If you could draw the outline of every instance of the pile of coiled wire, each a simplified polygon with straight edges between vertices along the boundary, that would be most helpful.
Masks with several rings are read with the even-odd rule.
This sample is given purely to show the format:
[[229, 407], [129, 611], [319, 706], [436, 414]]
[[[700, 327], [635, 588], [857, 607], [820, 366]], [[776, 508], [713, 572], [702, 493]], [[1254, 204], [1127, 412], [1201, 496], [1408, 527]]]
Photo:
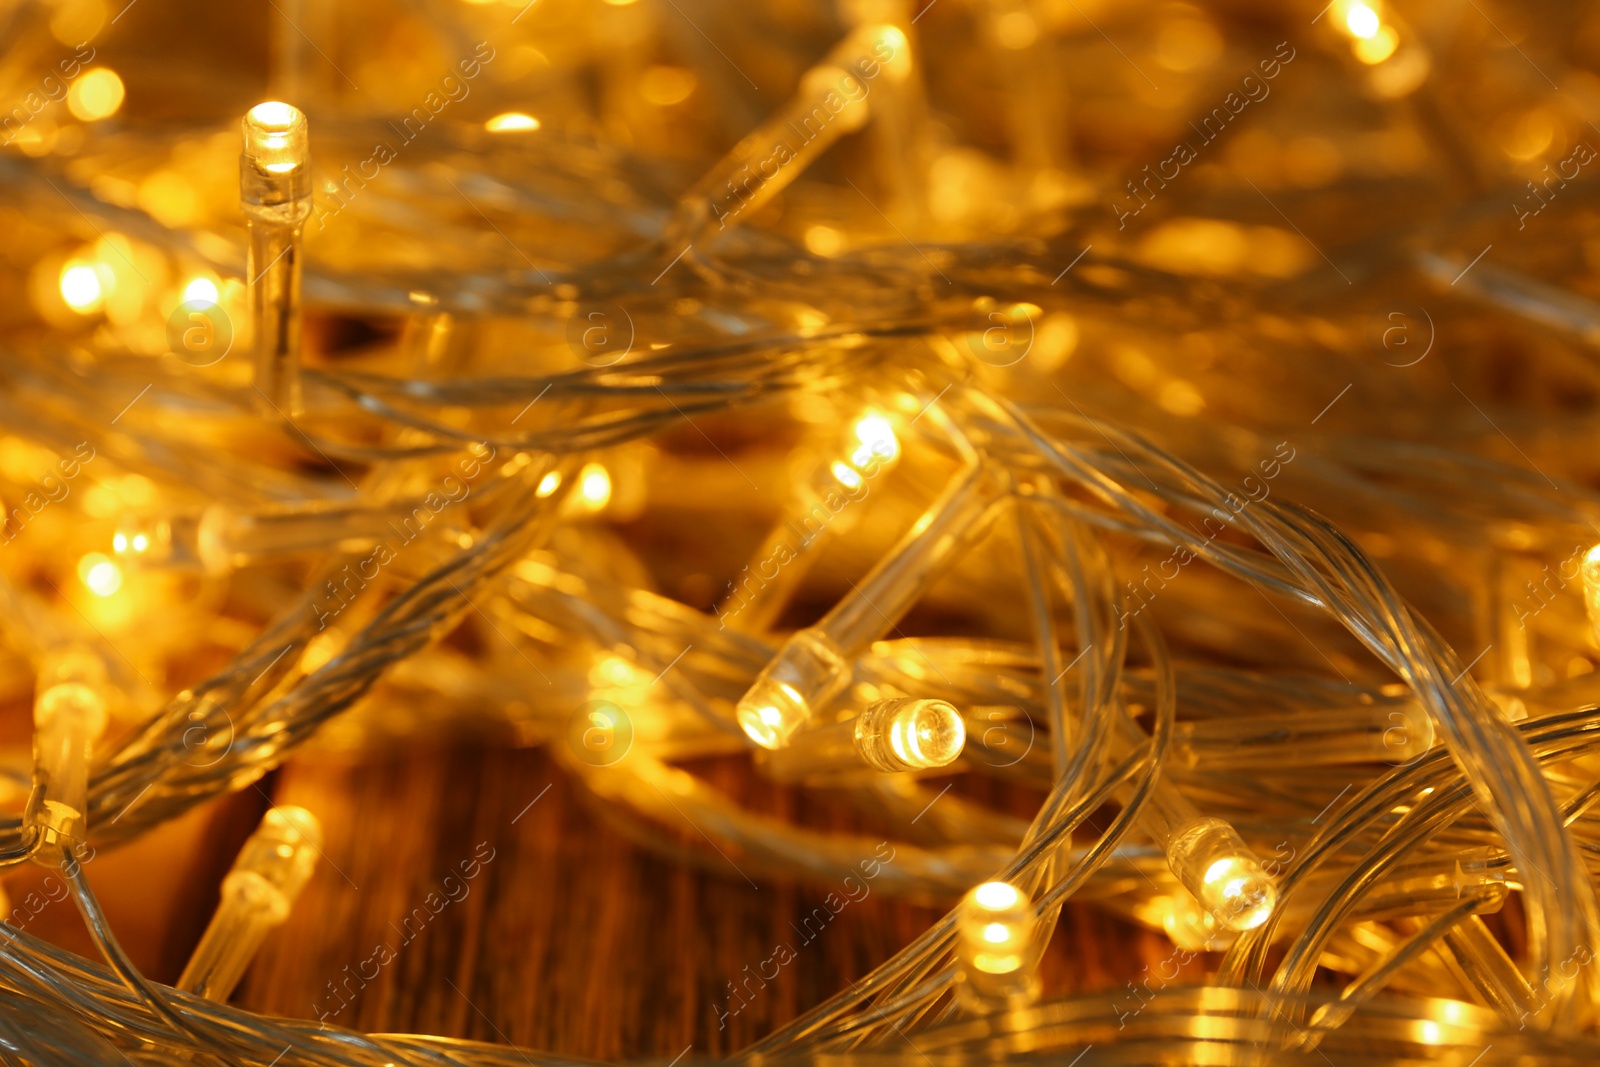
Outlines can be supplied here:
[[[977, 538], [919, 593], [935, 633], [890, 632], [855, 659], [838, 717], [886, 694], [945, 700], [975, 718], [960, 769], [1043, 790], [1036, 817], [1024, 822], [902, 775], [857, 774], [840, 794], [904, 832], [876, 884], [893, 895], [952, 900], [977, 882], [1002, 878], [1031, 894], [1045, 942], [1069, 899], [1167, 930], [1181, 949], [1220, 953], [1205, 986], [1165, 988], [1140, 1008], [1094, 993], [983, 1014], [960, 1001], [954, 914], [856, 983], [735, 1056], [759, 1061], [1334, 1062], [1594, 1062], [1600, 818], [1600, 664], [1574, 560], [1600, 537], [1591, 416], [1599, 396], [1593, 194], [1579, 178], [1541, 186], [1548, 223], [1503, 209], [1525, 176], [1587, 133], [1586, 16], [1543, 5], [1520, 16], [1532, 59], [1450, 5], [1333, 5], [1328, 16], [1227, 5], [1130, 10], [975, 3], [915, 23], [917, 77], [941, 120], [784, 176], [785, 200], [716, 234], [690, 183], [716, 156], [646, 151], [638, 115], [551, 95], [542, 138], [505, 139], [462, 117], [420, 141], [308, 244], [306, 411], [291, 421], [260, 413], [239, 360], [200, 367], [165, 349], [161, 320], [182, 277], [241, 278], [243, 246], [224, 194], [179, 223], [129, 192], [189, 159], [233, 161], [232, 124], [93, 126], [36, 152], [0, 154], [1, 216], [18, 232], [1, 282], [22, 306], [0, 339], [0, 430], [29, 456], [95, 450], [84, 477], [117, 500], [111, 511], [69, 494], [0, 559], [9, 643], [23, 661], [67, 640], [99, 650], [123, 699], [123, 725], [95, 755], [88, 823], [95, 844], [125, 840], [265, 775], [338, 715], [377, 729], [371, 709], [420, 689], [463, 721], [515, 713], [599, 799], [612, 824], [648, 842], [670, 826], [764, 876], [837, 880], [873, 853], [872, 838], [810, 829], [746, 810], [675, 764], [695, 755], [761, 751], [740, 732], [734, 708], [814, 604], [845, 598], [971, 463], [1002, 485]], [[0, 1042], [18, 1062], [328, 1064], [569, 1062], [529, 1050], [259, 1016], [145, 981], [126, 963], [80, 870], [73, 887], [108, 964], [90, 963], [18, 931], [0, 943]], [[901, 462], [837, 532], [779, 626], [731, 626], [725, 609], [664, 594], [637, 555], [581, 497], [584, 470], [598, 463], [647, 530], [655, 507], [782, 517], [859, 412], [892, 418]], [[144, 609], [176, 620], [150, 634], [100, 631], [61, 588], [132, 510], [178, 529], [195, 514], [311, 532], [187, 577], [177, 568]], [[1146, 823], [1162, 789], [1230, 822], [1270, 864], [1278, 899], [1266, 922], [1241, 934], [1183, 925], [1192, 908]], [[728, 86], [720, 61], [770, 59], [790, 83], [851, 28], [846, 16], [709, 9], [701, 35], [734, 57], [686, 47], [668, 12], [640, 24], [721, 96], [703, 118], [707, 144], [783, 102]], [[1280, 39], [1295, 42], [1276, 108], [1183, 180], [1142, 178], [1171, 116], [1203, 116]], [[327, 591], [388, 522], [414, 514], [462, 462], [479, 470], [469, 496], [325, 626]], [[131, 286], [118, 256], [151, 290], [131, 314], [73, 318], [33, 286], [73, 247]], [[564, 739], [572, 706], [595, 695], [624, 704], [636, 738], [625, 758], [597, 765]], [[311, 113], [319, 161], [359, 158], [383, 127], [334, 100]], [[177, 693], [147, 681], [119, 647], [176, 660], [200, 640], [227, 663]], [[216, 625], [222, 600], [172, 591], [237, 581], [256, 568], [265, 623], [246, 633]], [[1083, 107], [1082, 137], [1042, 143], [1017, 100], [1040, 88]], [[1018, 67], [988, 87], [1006, 123], [949, 89], [984, 54]], [[574, 339], [597, 310], [628, 327], [628, 350], [598, 360]], [[512, 652], [463, 657], [440, 646], [459, 627], [511, 635]], [[421, 5], [408, 14], [452, 41], [485, 32], [472, 15]], [[596, 656], [619, 657], [655, 685], [610, 693], [592, 680]], [[870, 175], [898, 151], [927, 169], [920, 195]], [[1485, 920], [1513, 898], [1525, 948], [1515, 960]], [[16, 68], [54, 48], [19, 5]], [[1158, 64], [1175, 98], [1153, 105], [1124, 64]], [[0, 818], [0, 857], [28, 859], [21, 817]], [[556, 55], [554, 81], [595, 73], [593, 54]], [[1360, 157], [1380, 134], [1401, 160], [1385, 171]], [[1453, 92], [1496, 115], [1487, 133], [1471, 129]], [[742, 546], [710, 544], [734, 592]], [[7, 511], [31, 487], [1, 463]], [[764, 32], [798, 19], [805, 32], [779, 47]], [[1120, 101], [1132, 129], [1092, 121]]]

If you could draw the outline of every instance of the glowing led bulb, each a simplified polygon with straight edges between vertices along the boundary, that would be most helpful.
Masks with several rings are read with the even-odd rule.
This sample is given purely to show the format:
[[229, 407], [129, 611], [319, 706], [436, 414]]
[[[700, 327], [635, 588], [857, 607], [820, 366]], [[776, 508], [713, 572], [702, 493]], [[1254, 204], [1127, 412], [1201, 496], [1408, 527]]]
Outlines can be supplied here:
[[1218, 818], [1201, 818], [1175, 830], [1167, 845], [1168, 862], [1172, 871], [1203, 908], [1212, 914], [1219, 923], [1231, 930], [1244, 931], [1257, 927], [1269, 917], [1276, 903], [1276, 886], [1229, 823]]
[[91, 314], [102, 306], [106, 290], [100, 272], [93, 265], [79, 261], [71, 261], [63, 267], [60, 277], [59, 287], [62, 298], [73, 310], [83, 314]]
[[244, 119], [244, 155], [254, 166], [270, 174], [286, 174], [309, 163], [308, 127], [304, 114], [298, 109], [286, 103], [270, 101], [252, 107]]
[[103, 663], [88, 649], [70, 647], [46, 654], [38, 674], [34, 707], [34, 783], [23, 821], [34, 859], [45, 866], [59, 866], [85, 838], [89, 764], [92, 747], [106, 726], [108, 714], [103, 694], [106, 684]]
[[321, 849], [321, 825], [312, 813], [295, 805], [269, 808], [257, 829], [241, 849], [223, 882], [220, 904], [180, 978], [177, 988], [216, 1000], [226, 1000], [269, 931], [286, 920], [293, 902], [310, 878]]
[[781, 653], [771, 661], [736, 706], [736, 718], [739, 725], [756, 744], [769, 749], [781, 748], [811, 718], [813, 711], [838, 694], [848, 682], [849, 670], [842, 654], [825, 633], [813, 628], [794, 633]]
[[212, 279], [204, 277], [196, 277], [187, 283], [182, 294], [183, 303], [190, 303], [214, 305], [218, 302], [220, 293], [217, 284]]
[[811, 717], [849, 686], [852, 660], [891, 630], [928, 586], [961, 551], [1005, 488], [982, 464], [976, 464], [954, 480], [885, 557], [815, 625], [792, 634], [735, 706], [736, 722], [756, 744], [772, 750], [783, 746]]
[[893, 466], [900, 454], [900, 445], [891, 419], [874, 409], [866, 409], [841, 436], [835, 449], [811, 470], [780, 521], [772, 529], [717, 610], [723, 621], [744, 632], [757, 633], [769, 630], [828, 543], [852, 530], [865, 510], [857, 504], [866, 495], [868, 482]]
[[247, 275], [254, 340], [255, 385], [262, 412], [288, 418], [300, 412], [300, 360], [301, 230], [311, 211], [309, 136], [306, 115], [287, 103], [269, 101], [252, 107], [243, 120], [243, 149], [240, 161], [240, 196], [250, 235]]
[[957, 709], [946, 701], [929, 699], [893, 699], [873, 703], [855, 719], [854, 737], [861, 754], [870, 765], [887, 773], [945, 767], [961, 755], [965, 743], [965, 725]]
[[125, 97], [125, 87], [119, 75], [109, 68], [95, 68], [81, 74], [68, 91], [67, 102], [69, 111], [77, 118], [83, 121], [96, 121], [109, 117], [119, 109]]
[[869, 411], [856, 422], [853, 429], [854, 443], [850, 451], [849, 463], [859, 471], [867, 474], [874, 473], [879, 466], [891, 465], [898, 459], [900, 452], [899, 442], [892, 423], [881, 413]]
[[900, 83], [908, 78], [912, 70], [910, 44], [904, 32], [892, 24], [882, 24], [866, 29], [872, 43], [875, 55], [882, 56], [884, 72], [891, 82]]
[[1381, 21], [1376, 11], [1370, 6], [1359, 1], [1349, 6], [1345, 13], [1345, 24], [1350, 34], [1357, 38], [1364, 39], [1372, 38], [1379, 31]]
[[490, 132], [513, 132], [538, 130], [542, 123], [536, 118], [521, 112], [506, 112], [490, 118], [485, 124], [485, 128]]
[[971, 1010], [992, 1011], [1025, 1006], [1038, 996], [1040, 989], [1037, 971], [1037, 955], [1033, 944], [1037, 921], [1031, 902], [1025, 893], [1009, 883], [991, 880], [968, 891], [957, 910], [958, 995]]
[[[809, 782], [822, 785], [857, 783], [864, 777], [876, 777], [876, 772], [897, 773], [931, 770], [947, 766], [961, 755], [965, 741], [965, 723], [956, 708], [941, 700], [903, 698], [876, 701], [854, 719], [806, 729], [793, 735], [787, 742], [760, 757], [759, 764], [770, 778], [784, 782]], [[766, 726], [782, 726], [782, 712], [774, 707], [773, 721]]]
[[1386, 25], [1380, 27], [1375, 33], [1366, 37], [1358, 37], [1353, 44], [1353, 52], [1359, 60], [1370, 65], [1375, 65], [1389, 58], [1397, 49], [1399, 42], [1399, 34], [1391, 27]]
[[1397, 98], [1415, 91], [1425, 80], [1431, 68], [1429, 53], [1421, 38], [1408, 27], [1398, 11], [1389, 9], [1378, 0], [1337, 0], [1329, 23], [1348, 38], [1352, 54], [1361, 63], [1371, 68], [1366, 79], [1369, 88], [1379, 96]]
[[[612, 494], [612, 482], [606, 467], [598, 463], [588, 463], [581, 469], [578, 476], [577, 495], [579, 502], [585, 510], [596, 513], [602, 511], [610, 501]], [[555, 484], [559, 485], [559, 477]]]
[[123, 583], [122, 570], [111, 559], [100, 553], [88, 553], [79, 562], [77, 571], [81, 581], [94, 594], [101, 597], [110, 597], [120, 589]]
[[164, 559], [170, 552], [170, 528], [168, 524], [159, 520], [150, 520], [129, 516], [120, 521], [112, 540], [112, 547], [119, 558], [150, 560]]
[[1591, 640], [1600, 645], [1600, 544], [1596, 544], [1585, 554], [1581, 568], [1585, 606], [1591, 629]]

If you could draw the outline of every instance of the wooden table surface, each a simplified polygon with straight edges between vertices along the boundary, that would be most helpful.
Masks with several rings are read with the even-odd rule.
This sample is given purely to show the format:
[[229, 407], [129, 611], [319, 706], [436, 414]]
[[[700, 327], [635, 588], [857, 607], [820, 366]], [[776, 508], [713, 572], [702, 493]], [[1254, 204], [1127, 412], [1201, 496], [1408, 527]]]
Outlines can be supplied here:
[[[730, 862], [715, 858], [708, 867], [669, 858], [612, 829], [585, 792], [543, 750], [464, 747], [363, 756], [358, 762], [299, 757], [264, 784], [277, 802], [304, 804], [324, 821], [326, 858], [285, 926], [271, 936], [235, 999], [256, 1011], [311, 1018], [366, 1031], [430, 1033], [492, 1041], [586, 1057], [670, 1059], [692, 1047], [696, 1058], [734, 1051], [819, 1002], [887, 959], [936, 920], [941, 910], [867, 892], [806, 942], [793, 923], [822, 904], [828, 885], [749, 881]], [[1166, 939], [1080, 906], [1068, 906], [1044, 966], [1047, 994], [1106, 988], [1108, 997], [1172, 952]], [[731, 758], [694, 765], [713, 784], [751, 806], [819, 826], [862, 828], [859, 815], [808, 793], [772, 787]], [[745, 975], [767, 969], [780, 942], [796, 952], [771, 983], [749, 982]], [[999, 802], [1027, 814], [1029, 797], [999, 794]], [[749, 992], [736, 997], [728, 984], [737, 981]]]

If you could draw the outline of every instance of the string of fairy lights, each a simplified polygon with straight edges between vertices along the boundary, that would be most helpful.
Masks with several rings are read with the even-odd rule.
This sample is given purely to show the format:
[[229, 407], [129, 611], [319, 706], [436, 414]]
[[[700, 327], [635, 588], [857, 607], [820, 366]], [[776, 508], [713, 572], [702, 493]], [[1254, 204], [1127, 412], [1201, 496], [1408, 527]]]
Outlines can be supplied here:
[[[1593, 1063], [1600, 844], [1600, 499], [1588, 412], [1600, 390], [1600, 219], [1582, 173], [1600, 109], [1600, 13], [1343, 0], [1320, 10], [988, 0], [686, 11], [645, 0], [425, 1], [382, 14], [378, 3], [273, 5], [272, 94], [223, 125], [130, 120], [157, 71], [122, 45], [140, 16], [90, 0], [0, 6], [0, 86], [16, 94], [0, 154], [6, 225], [0, 407], [2, 691], [34, 707], [31, 753], [6, 754], [0, 857], [61, 875], [103, 960], [77, 958], [10, 922], [0, 948], [0, 1046], [23, 1063], [555, 1064], [564, 1054], [254, 1014], [230, 1003], [261, 947], [289, 920], [327, 845], [315, 812], [272, 806], [223, 879], [218, 906], [175, 987], [141, 975], [106, 922], [85, 857], [261, 779], [306, 743], [359, 745], [485, 726], [548, 750], [618, 831], [710, 869], [826, 883], [863, 876], [889, 897], [945, 900], [952, 910], [873, 971], [731, 1057], [1069, 1062]], [[1160, 932], [1174, 954], [1136, 990], [1065, 994], [1049, 981], [1048, 951], [1069, 900]], [[743, 756], [755, 776], [837, 797], [882, 832], [819, 830], [744, 807], [685, 767], [701, 756]], [[983, 776], [1038, 796], [1031, 818], [1000, 812], [948, 784]]]

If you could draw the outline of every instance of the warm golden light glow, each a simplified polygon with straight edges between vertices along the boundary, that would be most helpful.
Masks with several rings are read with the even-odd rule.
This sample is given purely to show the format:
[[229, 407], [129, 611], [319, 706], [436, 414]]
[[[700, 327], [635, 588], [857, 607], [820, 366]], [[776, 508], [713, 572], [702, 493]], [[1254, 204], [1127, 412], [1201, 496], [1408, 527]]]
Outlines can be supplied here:
[[123, 586], [123, 575], [117, 564], [101, 553], [90, 553], [81, 558], [78, 565], [78, 574], [80, 579], [87, 588], [96, 595], [102, 597], [111, 597]]
[[99, 121], [116, 113], [123, 103], [125, 92], [123, 82], [116, 72], [108, 68], [95, 68], [81, 74], [68, 91], [67, 100], [68, 108], [75, 118], [88, 122]]
[[94, 266], [78, 261], [67, 263], [61, 272], [59, 286], [62, 299], [74, 310], [86, 315], [101, 308], [105, 293], [100, 271]]
[[1391, 26], [1382, 26], [1372, 35], [1357, 39], [1353, 44], [1353, 52], [1362, 62], [1375, 65], [1382, 62], [1394, 53], [1399, 43], [1399, 36]]
[[540, 129], [541, 123], [536, 117], [520, 112], [506, 112], [495, 116], [486, 121], [485, 128], [490, 132], [511, 132], [532, 131]]
[[130, 537], [127, 533], [120, 531], [113, 536], [113, 548], [119, 554], [144, 552], [149, 548], [150, 542], [149, 536], [142, 532], [134, 534]]
[[216, 304], [219, 299], [219, 289], [214, 281], [205, 277], [196, 277], [189, 281], [183, 291], [183, 303]]
[[604, 465], [597, 463], [588, 463], [580, 471], [578, 477], [578, 496], [584, 508], [589, 511], [596, 512], [603, 510], [612, 497], [612, 484], [609, 472]]
[[894, 82], [904, 81], [910, 74], [912, 69], [912, 59], [910, 43], [904, 32], [897, 26], [890, 24], [881, 24], [873, 31], [874, 35], [875, 54], [884, 59], [884, 73]]
[[857, 744], [868, 763], [880, 770], [891, 772], [923, 770], [947, 766], [961, 755], [966, 741], [965, 723], [956, 708], [945, 701], [909, 698], [880, 701], [871, 705], [857, 717], [855, 732]]
[[600, 659], [590, 671], [589, 678], [591, 685], [597, 688], [620, 688], [650, 682], [649, 676], [640, 671], [637, 666], [627, 659], [616, 655], [606, 655]]
[[[6, 1052], [22, 1063], [513, 1063], [517, 1049], [395, 1032], [433, 1019], [457, 1036], [557, 1039], [532, 1062], [657, 1058], [723, 1055], [735, 1061], [1075, 1062], [1423, 1064], [1581, 1058], [1600, 1028], [1600, 804], [1600, 534], [1594, 427], [1600, 424], [1600, 8], [1339, 0], [1283, 10], [1263, 3], [856, 0], [714, 4], [508, 0], [253, 5], [56, 0], [7, 5], [0, 153], [0, 605], [4, 610], [0, 855], [46, 866], [76, 899], [34, 925], [37, 877], [10, 877]], [[264, 802], [329, 798], [329, 867], [296, 905], [322, 840], [310, 811], [272, 807], [228, 871], [214, 854]], [[212, 919], [176, 989], [168, 917], [189, 934], [195, 907]], [[134, 846], [76, 872], [66, 861], [84, 843]], [[255, 988], [233, 995], [266, 935]]]
[[883, 414], [872, 412], [860, 418], [855, 425], [855, 435], [860, 445], [851, 455], [852, 462], [858, 467], [864, 467], [875, 457], [883, 461], [892, 461], [899, 456], [899, 443], [892, 423]]
[[1271, 914], [1277, 899], [1276, 886], [1229, 823], [1218, 818], [1201, 818], [1174, 831], [1167, 847], [1169, 864], [1174, 873], [1204, 909], [1230, 930], [1245, 931], [1261, 925]]
[[781, 686], [758, 682], [741, 700], [736, 710], [737, 721], [748, 737], [759, 746], [769, 749], [776, 749], [787, 743], [788, 739], [810, 717], [803, 701], [797, 701]]
[[1037, 920], [1030, 900], [1020, 889], [1006, 882], [991, 881], [970, 889], [957, 909], [957, 955], [960, 965], [958, 991], [963, 1000], [985, 1010], [1023, 1005], [1038, 995], [1037, 954], [1033, 943]]
[[995, 24], [996, 37], [1002, 46], [1011, 50], [1020, 50], [1030, 46], [1038, 39], [1038, 25], [1032, 15], [1023, 10], [1009, 11], [1000, 17]]
[[658, 107], [670, 107], [686, 101], [697, 87], [698, 79], [692, 71], [681, 67], [658, 65], [646, 69], [640, 80], [640, 92], [646, 101]]
[[347, 645], [347, 635], [336, 629], [329, 628], [319, 633], [308, 642], [300, 660], [300, 669], [308, 673], [316, 671], [334, 658]]
[[306, 118], [299, 109], [280, 101], [269, 101], [253, 106], [243, 121], [245, 156], [255, 167], [269, 175], [286, 175], [306, 165], [309, 160], [309, 144]]
[[1020, 898], [1018, 891], [1009, 883], [997, 881], [980, 884], [973, 891], [974, 900], [982, 907], [992, 911], [1002, 911], [1015, 907]]
[[1596, 544], [1587, 551], [1581, 564], [1582, 587], [1590, 631], [1590, 641], [1593, 645], [1600, 646], [1600, 544]]
[[1350, 5], [1345, 14], [1345, 24], [1351, 34], [1358, 38], [1365, 39], [1373, 37], [1379, 30], [1381, 23], [1377, 12], [1365, 3], [1357, 2]]
[[1200, 906], [1189, 892], [1180, 890], [1171, 897], [1161, 898], [1157, 901], [1163, 929], [1177, 947], [1193, 951], [1216, 951], [1231, 944], [1236, 932], [1223, 927], [1211, 913]]
[[830, 257], [838, 255], [844, 248], [843, 234], [836, 228], [823, 224], [815, 224], [807, 228], [803, 239], [808, 250], [819, 256]]
[[143, 557], [142, 562], [148, 562], [159, 553], [154, 550], [169, 548], [170, 526], [161, 520], [150, 521], [140, 517], [125, 516], [112, 536], [112, 546], [115, 554], [120, 557]]

